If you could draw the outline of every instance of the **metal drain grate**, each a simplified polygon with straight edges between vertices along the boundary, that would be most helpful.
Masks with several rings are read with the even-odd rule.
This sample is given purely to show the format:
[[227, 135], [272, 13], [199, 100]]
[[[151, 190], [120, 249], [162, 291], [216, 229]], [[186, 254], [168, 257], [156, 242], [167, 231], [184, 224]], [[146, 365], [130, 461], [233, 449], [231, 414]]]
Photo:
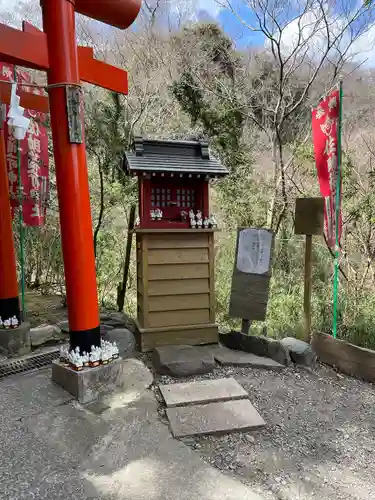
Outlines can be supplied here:
[[59, 358], [59, 350], [55, 350], [53, 351], [33, 356], [23, 359], [19, 359], [8, 361], [0, 365], [0, 379], [4, 378], [8, 376], [26, 372], [29, 371], [47, 367], [51, 364], [53, 360]]

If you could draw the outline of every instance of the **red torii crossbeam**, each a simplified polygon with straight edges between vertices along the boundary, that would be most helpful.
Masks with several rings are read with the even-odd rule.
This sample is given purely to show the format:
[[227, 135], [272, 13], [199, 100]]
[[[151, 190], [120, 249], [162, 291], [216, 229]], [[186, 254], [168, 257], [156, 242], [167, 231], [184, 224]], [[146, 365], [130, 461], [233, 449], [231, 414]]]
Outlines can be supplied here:
[[[81, 351], [89, 352], [92, 345], [100, 346], [100, 333], [94, 253], [85, 144], [83, 140], [83, 115], [74, 105], [74, 89], [79, 89], [81, 80], [86, 81], [116, 92], [126, 94], [128, 89], [126, 72], [94, 59], [92, 48], [76, 47], [75, 12], [85, 14], [92, 18], [123, 29], [129, 27], [136, 18], [140, 10], [141, 0], [119, 0], [110, 3], [105, 0], [41, 0], [44, 33], [25, 23], [23, 32], [0, 24], [0, 61], [46, 71], [48, 79], [49, 106], [51, 118], [61, 230], [68, 308], [71, 348], [80, 347]], [[4, 236], [11, 240], [9, 217], [4, 225]], [[73, 105], [68, 111], [68, 102], [72, 95]], [[46, 101], [40, 100], [39, 105], [44, 106]], [[6, 92], [2, 86], [1, 96]], [[0, 269], [0, 282], [3, 281]]]

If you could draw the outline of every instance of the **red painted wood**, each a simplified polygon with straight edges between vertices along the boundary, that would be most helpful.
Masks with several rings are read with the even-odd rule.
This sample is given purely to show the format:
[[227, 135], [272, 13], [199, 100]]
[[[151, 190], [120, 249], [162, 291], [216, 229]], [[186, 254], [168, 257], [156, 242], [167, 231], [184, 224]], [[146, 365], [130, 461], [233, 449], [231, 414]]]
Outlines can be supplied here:
[[209, 181], [207, 180], [205, 180], [203, 186], [203, 201], [202, 205], [203, 209], [202, 208], [203, 216], [204, 217], [209, 217], [210, 215], [209, 196]]
[[81, 80], [124, 95], [128, 94], [128, 72], [93, 58], [93, 49], [86, 47], [78, 47], [79, 72]]
[[45, 39], [46, 39], [45, 34], [43, 31], [34, 26], [30, 23], [26, 21], [23, 21], [22, 24], [22, 30], [23, 32], [32, 34], [36, 35], [40, 35]]
[[75, 14], [73, 4], [67, 0], [44, 0], [42, 5], [44, 29], [48, 43], [50, 66], [48, 73], [48, 84], [52, 85], [49, 90], [52, 130], [58, 195], [59, 201], [61, 231], [70, 329], [74, 331], [96, 329], [99, 324], [99, 317], [95, 265], [87, 167], [85, 144], [71, 144], [68, 135], [68, 121], [66, 107], [66, 91], [64, 86], [53, 86], [62, 83], [80, 83], [75, 27]]
[[144, 224], [140, 226], [143, 229], [186, 229], [190, 227], [190, 223], [189, 220], [185, 222], [180, 221], [158, 220], [153, 220], [149, 219], [151, 220], [147, 220]]
[[[204, 216], [208, 217], [209, 210], [208, 203], [208, 182], [205, 182], [203, 178], [173, 177], [164, 177], [157, 175], [148, 179], [143, 176], [139, 176], [140, 189], [139, 210], [142, 214], [140, 227], [147, 228], [158, 228], [162, 229], [171, 228], [180, 228], [189, 227], [189, 219], [185, 222], [181, 221], [181, 210], [188, 212], [192, 208], [196, 214], [196, 210], [201, 210]], [[160, 221], [151, 219], [150, 211], [160, 207], [163, 213], [163, 219]], [[171, 200], [171, 205], [162, 207], [162, 190], [164, 190], [165, 202], [167, 203], [168, 190], [170, 190]], [[185, 192], [185, 204], [183, 207], [182, 190]], [[190, 197], [190, 206], [187, 202], [187, 191], [189, 191]], [[157, 194], [156, 189], [159, 189], [160, 201], [156, 199]], [[195, 195], [195, 202], [192, 201], [192, 195], [193, 191]], [[154, 198], [154, 204], [151, 203]]]
[[30, 68], [42, 70], [47, 70], [49, 66], [47, 45], [43, 36], [36, 35], [33, 33], [23, 32], [19, 30], [0, 24], [0, 61], [23, 66]]
[[18, 290], [15, 253], [14, 246], [12, 228], [12, 220], [9, 193], [8, 177], [7, 173], [6, 156], [4, 133], [0, 122], [0, 278], [0, 299], [6, 299], [18, 297]]
[[[49, 104], [48, 97], [34, 94], [29, 92], [22, 91], [22, 87], [18, 87], [17, 93], [20, 97], [20, 105], [26, 109], [30, 109], [42, 112], [43, 113], [49, 113]], [[11, 90], [11, 85], [7, 83], [0, 82], [0, 101], [8, 105], [10, 104]]]
[[[24, 23], [23, 26], [24, 31], [17, 30], [4, 25], [0, 24], [0, 61], [23, 66], [44, 71], [49, 70], [49, 59], [48, 55], [46, 34], [28, 23]], [[105, 88], [112, 91], [126, 95], [128, 92], [128, 75], [126, 71], [98, 60], [93, 57], [93, 49], [86, 47], [78, 47], [78, 57], [80, 80]]]
[[128, 28], [135, 20], [139, 13], [141, 6], [142, 0], [118, 0], [114, 1], [102, 0], [75, 0], [75, 7], [76, 11], [89, 17], [119, 28], [124, 29]]

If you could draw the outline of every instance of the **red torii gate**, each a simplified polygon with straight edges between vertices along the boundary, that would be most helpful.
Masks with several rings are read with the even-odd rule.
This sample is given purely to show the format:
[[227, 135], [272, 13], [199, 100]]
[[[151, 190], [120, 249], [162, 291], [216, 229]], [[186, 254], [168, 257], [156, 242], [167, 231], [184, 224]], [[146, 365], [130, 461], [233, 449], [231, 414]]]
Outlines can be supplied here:
[[[127, 72], [94, 59], [92, 48], [76, 47], [75, 12], [125, 30], [134, 22], [140, 10], [141, 0], [118, 0], [110, 2], [103, 0], [41, 0], [44, 33], [25, 22], [21, 31], [0, 24], [0, 61], [35, 69], [47, 71], [49, 100], [60, 215], [61, 233], [67, 295], [71, 348], [79, 346], [81, 351], [90, 351], [92, 345], [100, 346], [100, 328], [93, 242], [86, 154], [83, 136], [83, 117], [80, 104], [79, 92], [81, 80], [124, 94], [128, 92]], [[3, 133], [0, 138], [0, 310], [10, 311], [8, 318], [19, 312], [18, 292], [13, 241]], [[21, 106], [46, 112], [48, 108], [48, 99], [20, 91]], [[0, 87], [0, 98], [2, 102], [9, 102], [9, 85], [3, 83]]]

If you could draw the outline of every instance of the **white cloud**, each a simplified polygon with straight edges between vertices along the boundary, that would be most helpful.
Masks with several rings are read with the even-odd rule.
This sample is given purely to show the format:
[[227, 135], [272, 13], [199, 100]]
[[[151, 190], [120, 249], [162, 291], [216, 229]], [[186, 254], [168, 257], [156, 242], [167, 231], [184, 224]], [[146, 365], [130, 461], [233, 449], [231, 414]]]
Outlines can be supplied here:
[[196, 5], [197, 3], [197, 10], [204, 10], [214, 17], [218, 17], [217, 16], [222, 8], [218, 6], [216, 0], [197, 0]]
[[[319, 58], [325, 51], [327, 47], [327, 41], [326, 26], [320, 14], [313, 10], [307, 12], [287, 25], [284, 29], [281, 40], [283, 51], [285, 55], [289, 55], [299, 44], [300, 48], [296, 50], [300, 57], [308, 49], [307, 55], [312, 59]], [[375, 42], [375, 24], [370, 25], [368, 29], [351, 44], [348, 30], [341, 36], [343, 29], [347, 23], [346, 19], [336, 16], [335, 18], [331, 17], [330, 24], [330, 34], [331, 40], [336, 36], [340, 36], [336, 46], [340, 49], [345, 51], [349, 47], [345, 57], [352, 62], [361, 63], [366, 60], [366, 65], [375, 66], [375, 53], [373, 49]], [[331, 49], [331, 57], [335, 54], [335, 49]]]

